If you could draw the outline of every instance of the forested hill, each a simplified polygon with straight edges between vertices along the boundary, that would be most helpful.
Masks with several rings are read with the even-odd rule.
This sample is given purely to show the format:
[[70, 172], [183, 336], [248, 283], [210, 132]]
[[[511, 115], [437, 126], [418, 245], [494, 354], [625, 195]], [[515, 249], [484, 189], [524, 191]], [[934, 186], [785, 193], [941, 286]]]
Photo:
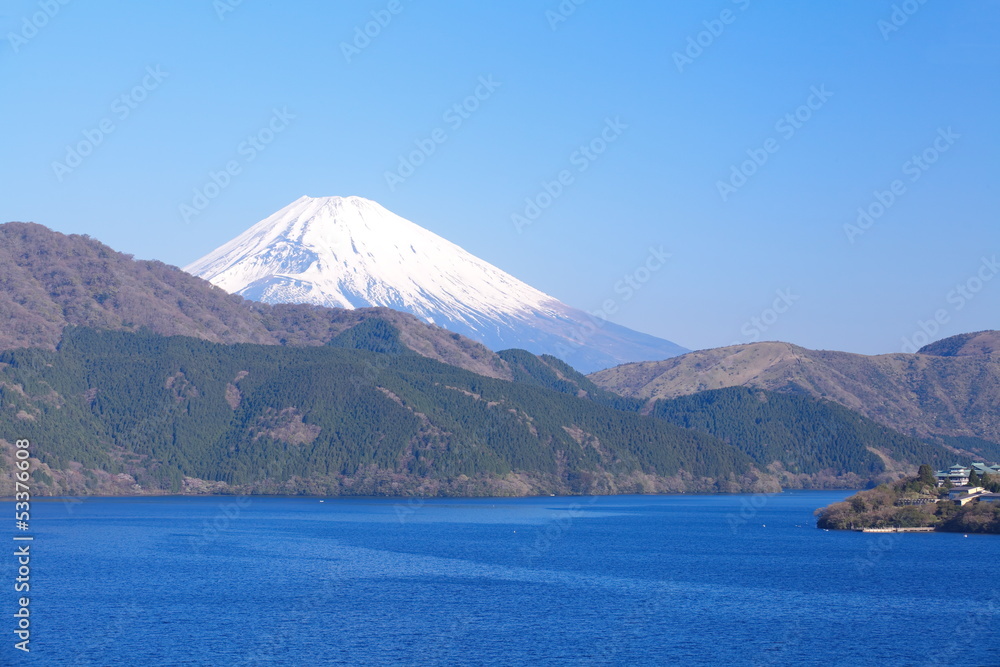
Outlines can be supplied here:
[[[19, 349], [0, 353], [0, 432], [31, 440], [42, 465], [33, 475], [40, 492], [59, 493], [231, 492], [426, 495], [523, 495], [527, 494], [777, 490], [773, 479], [756, 475], [751, 457], [712, 436], [533, 385], [488, 378], [417, 355], [393, 341], [398, 333], [379, 324], [323, 347], [289, 347], [246, 344], [221, 345], [194, 338], [69, 328], [57, 350]], [[351, 349], [381, 340], [382, 352]], [[8, 446], [5, 465], [12, 465]]]
[[[41, 465], [34, 476], [41, 492], [58, 493], [228, 492], [423, 495], [497, 495], [777, 490], [779, 482], [792, 487], [862, 485], [874, 479], [890, 479], [919, 460], [942, 461], [943, 450], [881, 428], [847, 410], [812, 399], [743, 390], [718, 392], [649, 405], [601, 390], [559, 360], [511, 350], [501, 353], [516, 381], [488, 378], [420, 356], [401, 343], [399, 330], [383, 320], [369, 320], [340, 334], [323, 347], [291, 347], [244, 344], [221, 345], [193, 338], [67, 328], [58, 350], [20, 349], [0, 353], [0, 432], [32, 440]], [[12, 464], [8, 443], [5, 466]]]
[[898, 433], [839, 405], [805, 396], [734, 387], [654, 402], [650, 415], [677, 425], [711, 434], [736, 447], [762, 466], [780, 475], [783, 486], [831, 486], [837, 476], [847, 483], [841, 486], [860, 486], [863, 480], [894, 478], [892, 473], [911, 472], [922, 462], [944, 468], [958, 460], [969, 462], [940, 446]]
[[604, 389], [643, 400], [670, 399], [709, 390], [741, 386], [830, 400], [895, 430], [922, 438], [933, 438], [970, 451], [972, 455], [996, 460], [1000, 453], [1000, 355], [989, 352], [997, 334], [992, 331], [940, 341], [916, 354], [901, 353], [870, 356], [840, 352], [810, 350], [786, 343], [766, 342], [699, 351], [663, 361], [628, 364], [589, 375], [589, 379]]
[[925, 346], [918, 350], [919, 354], [939, 356], [980, 356], [994, 354], [1000, 354], [1000, 331], [989, 330], [977, 332], [961, 334], [936, 341]]
[[[800, 394], [789, 394], [739, 387], [702, 392], [669, 400], [648, 401], [620, 396], [596, 386], [590, 379], [552, 357], [536, 357], [522, 351], [512, 350], [498, 353], [510, 366], [515, 379], [586, 398], [620, 410], [638, 412], [681, 426], [716, 436], [751, 457], [759, 467], [776, 475], [784, 488], [834, 488], [859, 487], [873, 481], [893, 481], [899, 474], [912, 473], [922, 461], [945, 467], [958, 461], [969, 463], [971, 459], [941, 446], [899, 433], [835, 403]], [[955, 442], [956, 446], [974, 444]]]
[[373, 319], [386, 320], [400, 331], [400, 343], [419, 354], [491, 377], [511, 377], [505, 363], [484, 345], [422, 322], [414, 316], [384, 308], [345, 310], [303, 305], [265, 305], [230, 295], [206, 281], [158, 261], [138, 261], [87, 236], [59, 234], [39, 224], [11, 222], [0, 226], [0, 350], [21, 347], [56, 347], [66, 325], [115, 330], [136, 331], [143, 328], [159, 334], [191, 336], [215, 342], [296, 345], [320, 345], [361, 322]]

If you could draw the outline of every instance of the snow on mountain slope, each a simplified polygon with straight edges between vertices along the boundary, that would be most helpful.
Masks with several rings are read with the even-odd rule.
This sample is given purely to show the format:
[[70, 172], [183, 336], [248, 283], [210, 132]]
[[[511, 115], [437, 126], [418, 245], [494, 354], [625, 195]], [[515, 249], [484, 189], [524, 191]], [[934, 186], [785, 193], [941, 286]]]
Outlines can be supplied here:
[[631, 361], [664, 359], [687, 351], [672, 343], [605, 322], [596, 327], [591, 317], [526, 284], [450, 242], [362, 197], [302, 197], [184, 269], [244, 298], [271, 303], [304, 303], [345, 308], [384, 306], [411, 313], [437, 325], [480, 341], [495, 350], [516, 347], [560, 357], [581, 371], [588, 372]]

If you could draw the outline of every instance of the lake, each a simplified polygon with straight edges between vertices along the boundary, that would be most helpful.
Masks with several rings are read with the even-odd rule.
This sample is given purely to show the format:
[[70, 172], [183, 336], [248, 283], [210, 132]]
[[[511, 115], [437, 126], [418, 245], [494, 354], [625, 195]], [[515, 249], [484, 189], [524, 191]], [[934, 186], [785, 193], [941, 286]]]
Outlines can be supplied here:
[[[816, 530], [812, 510], [848, 496], [850, 492], [792, 492], [769, 496], [650, 496], [402, 501], [388, 499], [200, 498], [59, 499], [33, 503], [31, 607], [33, 631], [30, 656], [13, 649], [15, 558], [2, 559], [3, 664], [74, 665], [433, 665], [661, 665], [665, 664], [1000, 665], [1000, 537], [953, 534], [880, 535]], [[3, 502], [8, 517], [14, 503]]]

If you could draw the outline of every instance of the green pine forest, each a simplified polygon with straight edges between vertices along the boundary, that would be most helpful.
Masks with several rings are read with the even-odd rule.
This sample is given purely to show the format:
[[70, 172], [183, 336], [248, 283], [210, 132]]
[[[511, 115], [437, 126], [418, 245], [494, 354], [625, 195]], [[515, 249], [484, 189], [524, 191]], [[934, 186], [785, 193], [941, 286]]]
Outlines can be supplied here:
[[[858, 486], [895, 479], [924, 461], [941, 465], [964, 461], [939, 446], [899, 434], [836, 405], [805, 397], [735, 387], [651, 404], [606, 392], [559, 360], [512, 349], [499, 354], [512, 369], [513, 381], [490, 378], [415, 354], [400, 341], [399, 330], [387, 321], [369, 318], [319, 347], [215, 343], [188, 337], [67, 327], [57, 350], [26, 348], [0, 352], [0, 432], [6, 440], [29, 438], [38, 464], [32, 478], [40, 493], [71, 494], [212, 493], [277, 493], [351, 495], [475, 495], [776, 491], [783, 487], [803, 488]], [[8, 441], [0, 465], [13, 465]]]

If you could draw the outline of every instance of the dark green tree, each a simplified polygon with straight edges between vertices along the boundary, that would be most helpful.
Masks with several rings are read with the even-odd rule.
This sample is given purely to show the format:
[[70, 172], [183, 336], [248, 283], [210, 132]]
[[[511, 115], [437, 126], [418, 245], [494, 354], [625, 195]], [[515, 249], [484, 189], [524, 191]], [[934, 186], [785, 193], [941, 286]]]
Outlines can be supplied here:
[[930, 465], [926, 464], [919, 465], [918, 474], [918, 480], [922, 483], [933, 487], [936, 483], [933, 470]]
[[982, 481], [976, 471], [974, 469], [970, 471], [968, 486], [979, 486]]
[[984, 474], [981, 486], [994, 493], [1000, 492], [1000, 475]]

